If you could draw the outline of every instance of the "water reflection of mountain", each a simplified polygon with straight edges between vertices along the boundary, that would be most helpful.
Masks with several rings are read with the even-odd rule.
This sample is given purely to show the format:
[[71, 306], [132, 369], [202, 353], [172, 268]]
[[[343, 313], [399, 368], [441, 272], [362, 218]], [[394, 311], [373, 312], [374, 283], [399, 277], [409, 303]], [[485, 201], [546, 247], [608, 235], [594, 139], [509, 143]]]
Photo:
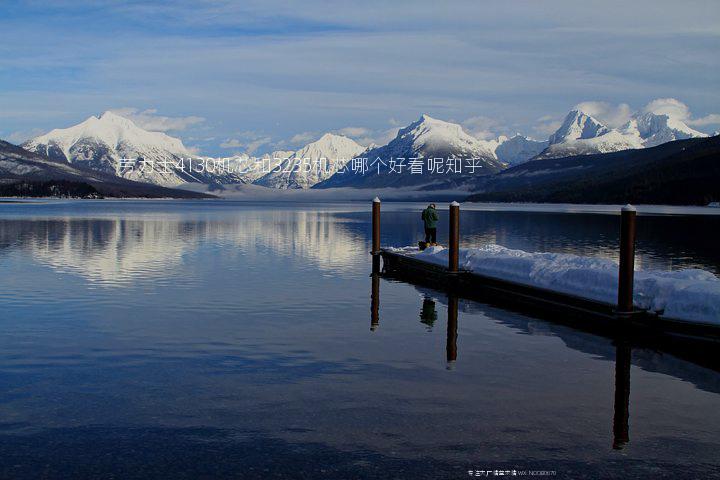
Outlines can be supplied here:
[[[53, 217], [33, 219], [0, 219], [0, 253], [25, 252], [32, 256], [34, 260], [59, 271], [73, 273], [100, 284], [122, 284], [138, 279], [166, 278], [183, 264], [183, 256], [191, 254], [202, 246], [230, 248], [248, 258], [258, 255], [275, 255], [296, 257], [321, 270], [340, 271], [349, 264], [362, 261], [363, 241], [361, 232], [353, 231], [352, 220], [339, 218], [330, 214], [296, 211], [265, 211], [261, 213], [246, 212], [241, 215], [214, 217], [190, 217], [179, 215], [156, 215], [110, 218]], [[226, 250], [218, 249], [217, 255], [227, 254]]]
[[[493, 320], [518, 330], [529, 335], [549, 335], [559, 338], [569, 348], [612, 362], [616, 362], [616, 346], [611, 339], [574, 329], [566, 326], [532, 318], [514, 312], [510, 312], [471, 300], [461, 300], [459, 310], [464, 312], [484, 315]], [[653, 372], [671, 376], [691, 383], [701, 390], [720, 394], [720, 376], [715, 372], [669, 354], [645, 348], [633, 348], [631, 364], [648, 372]], [[421, 287], [415, 287], [421, 294], [422, 299], [430, 297], [447, 307], [449, 298], [443, 293]]]

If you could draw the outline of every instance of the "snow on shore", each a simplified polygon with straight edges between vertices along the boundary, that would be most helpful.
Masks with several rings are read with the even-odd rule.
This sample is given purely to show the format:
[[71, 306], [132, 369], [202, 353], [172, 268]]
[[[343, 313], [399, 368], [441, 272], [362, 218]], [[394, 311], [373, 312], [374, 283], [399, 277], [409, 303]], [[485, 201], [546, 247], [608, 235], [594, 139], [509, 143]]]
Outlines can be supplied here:
[[[533, 286], [613, 304], [617, 302], [618, 264], [610, 259], [585, 257], [570, 254], [548, 253], [532, 253], [510, 249], [497, 245], [487, 245], [479, 248], [459, 249], [459, 267], [486, 276]], [[635, 272], [634, 303], [638, 307], [657, 312], [666, 317], [697, 322], [720, 324], [720, 278], [708, 271], [697, 269], [686, 269], [675, 271], [663, 271], [641, 270]], [[389, 250], [432, 263], [446, 265], [448, 260], [448, 250], [437, 245], [420, 252], [417, 247], [393, 248]]]

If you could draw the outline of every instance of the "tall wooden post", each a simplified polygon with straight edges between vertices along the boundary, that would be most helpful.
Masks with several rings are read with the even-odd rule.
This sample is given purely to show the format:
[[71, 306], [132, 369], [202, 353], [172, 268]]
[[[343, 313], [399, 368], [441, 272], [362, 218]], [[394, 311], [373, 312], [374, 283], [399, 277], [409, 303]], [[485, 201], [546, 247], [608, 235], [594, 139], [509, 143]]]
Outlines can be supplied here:
[[450, 272], [458, 272], [459, 250], [459, 202], [453, 201], [450, 205], [449, 214], [450, 212], [449, 225], [449, 256], [448, 254], [449, 261], [448, 268]]
[[379, 254], [380, 250], [380, 207], [381, 203], [379, 197], [374, 197], [372, 205], [372, 249], [371, 253], [375, 255]]
[[620, 251], [619, 272], [618, 295], [617, 314], [629, 314], [633, 312], [634, 261], [635, 251], [636, 225], [636, 208], [629, 204], [622, 208], [621, 217]]

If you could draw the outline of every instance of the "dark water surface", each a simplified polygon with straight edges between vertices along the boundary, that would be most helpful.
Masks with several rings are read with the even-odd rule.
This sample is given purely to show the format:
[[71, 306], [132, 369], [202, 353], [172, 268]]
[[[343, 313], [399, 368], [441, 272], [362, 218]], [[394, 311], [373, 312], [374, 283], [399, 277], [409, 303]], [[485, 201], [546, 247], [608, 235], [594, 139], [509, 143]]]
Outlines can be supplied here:
[[[67, 202], [0, 204], [0, 478], [469, 478], [468, 470], [548, 470], [563, 478], [720, 478], [720, 374], [662, 352], [639, 348], [518, 313], [383, 279], [379, 280], [379, 315], [372, 329], [369, 251], [369, 204], [306, 205], [199, 202]], [[557, 251], [614, 257], [618, 238], [618, 216], [605, 214], [464, 210], [461, 222], [463, 242], [468, 246], [491, 242], [532, 251]], [[644, 216], [639, 219], [638, 264], [643, 268], [702, 267], [720, 274], [720, 216]], [[419, 205], [383, 204], [383, 244], [409, 245], [420, 238]], [[447, 226], [443, 218], [438, 231], [444, 242]]]

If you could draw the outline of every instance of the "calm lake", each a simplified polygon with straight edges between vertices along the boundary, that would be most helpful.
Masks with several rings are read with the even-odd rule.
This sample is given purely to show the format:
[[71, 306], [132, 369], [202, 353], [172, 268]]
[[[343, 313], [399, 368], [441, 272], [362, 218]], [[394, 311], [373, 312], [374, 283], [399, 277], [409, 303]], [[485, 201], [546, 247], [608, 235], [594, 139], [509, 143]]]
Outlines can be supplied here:
[[[470, 479], [469, 471], [507, 470], [555, 472], [559, 478], [720, 478], [720, 373], [667, 354], [626, 344], [516, 312], [380, 278], [377, 319], [371, 314], [370, 203], [324, 204], [256, 204], [215, 201], [54, 201], [0, 204], [0, 478], [367, 478]], [[616, 258], [620, 218], [606, 209], [561, 208], [561, 212], [462, 206], [461, 237], [465, 247], [493, 243], [523, 250], [565, 252]], [[642, 215], [638, 220], [638, 267], [664, 269], [700, 267], [720, 275], [720, 215], [683, 215], [708, 211], [672, 209], [673, 215]], [[383, 203], [382, 244], [411, 245], [421, 238], [420, 204]], [[439, 241], [447, 242], [447, 206], [440, 206]], [[458, 318], [448, 318], [448, 305], [458, 301]]]

